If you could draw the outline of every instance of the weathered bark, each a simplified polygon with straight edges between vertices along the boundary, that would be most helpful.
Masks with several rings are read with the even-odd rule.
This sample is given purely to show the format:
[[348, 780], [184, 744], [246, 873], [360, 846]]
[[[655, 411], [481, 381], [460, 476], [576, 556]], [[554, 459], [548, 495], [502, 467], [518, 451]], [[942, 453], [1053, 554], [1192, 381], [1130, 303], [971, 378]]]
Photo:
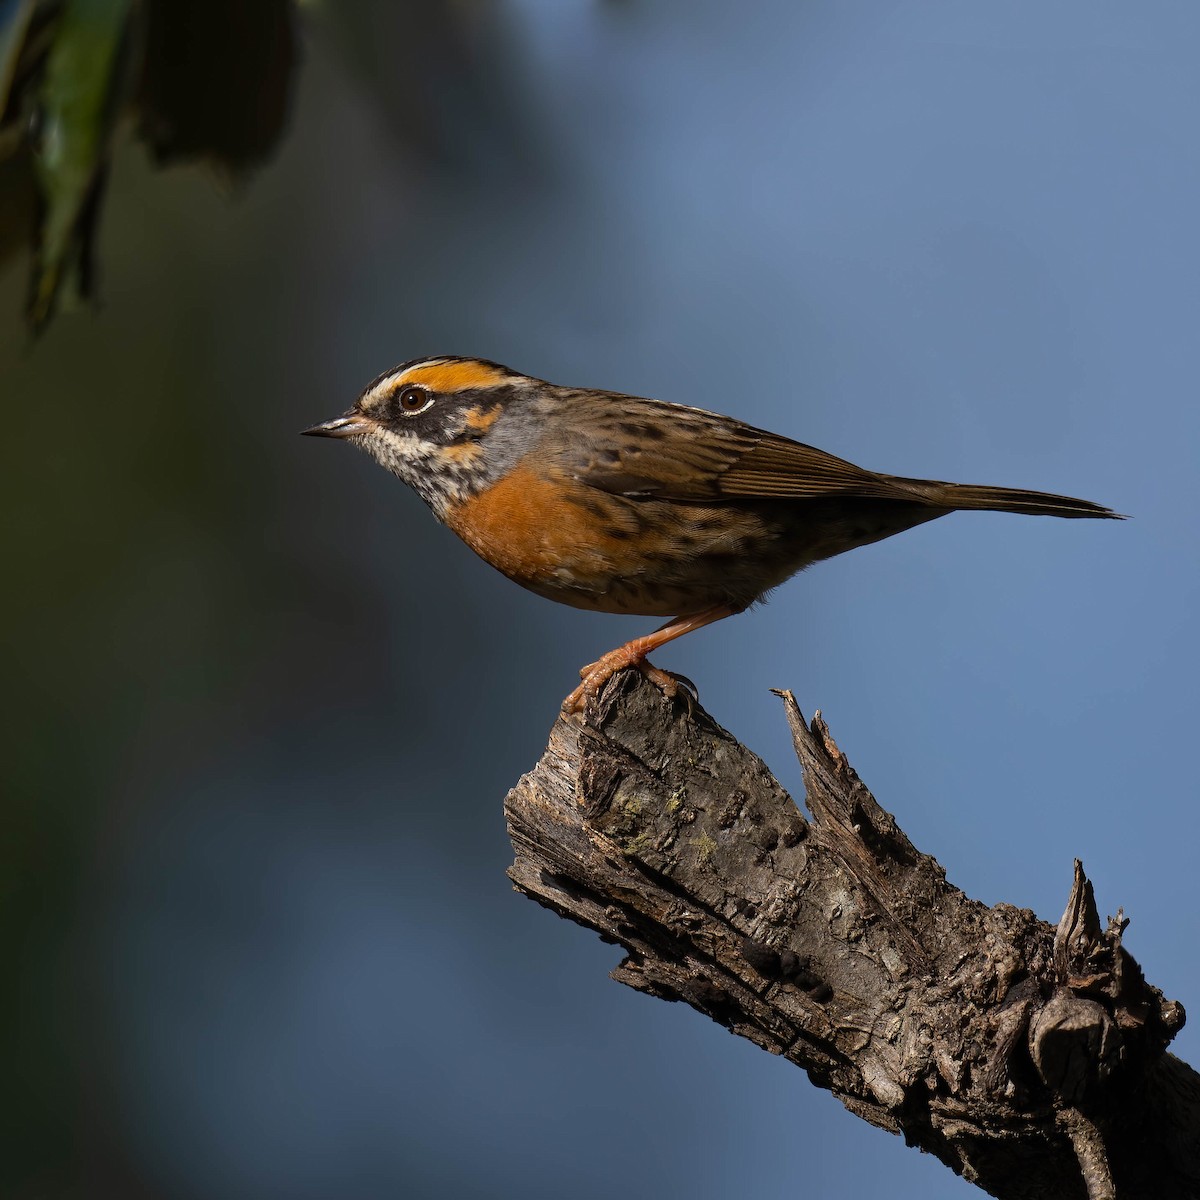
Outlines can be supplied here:
[[947, 883], [941, 865], [917, 850], [861, 783], [818, 715], [808, 728], [789, 693], [783, 697], [807, 791], [808, 821], [759, 760], [699, 710], [673, 706], [634, 672], [615, 678], [589, 717], [558, 720], [542, 760], [510, 793], [505, 809], [516, 858], [509, 874], [520, 891], [626, 949], [613, 978], [663, 999], [684, 1000], [728, 1028], [795, 1063], [863, 1119], [907, 1138], [998, 1198], [1161, 1200], [1200, 1196], [1200, 1075], [1163, 1050], [1185, 1020], [1182, 1008], [1148, 984], [1120, 941], [1125, 922], [1120, 913], [1102, 930], [1090, 886], [1078, 863], [1066, 911], [1057, 931], [1027, 910], [1002, 903], [988, 908]]

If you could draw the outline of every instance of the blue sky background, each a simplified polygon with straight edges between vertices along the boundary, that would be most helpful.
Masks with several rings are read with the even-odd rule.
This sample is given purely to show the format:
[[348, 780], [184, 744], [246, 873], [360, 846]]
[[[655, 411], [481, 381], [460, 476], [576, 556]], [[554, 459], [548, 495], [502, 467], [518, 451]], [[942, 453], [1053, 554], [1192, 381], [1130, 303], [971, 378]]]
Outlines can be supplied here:
[[[65, 318], [30, 352], [13, 333], [0, 348], [0, 386], [8, 400], [17, 597], [7, 627], [23, 712], [22, 777], [72, 847], [53, 879], [55, 919], [36, 919], [23, 995], [68, 1064], [37, 1067], [77, 1099], [79, 1160], [152, 1196], [201, 1198], [742, 1196], [961, 1197], [977, 1194], [938, 1163], [852, 1117], [798, 1072], [686, 1009], [647, 999], [605, 980], [619, 953], [511, 892], [501, 800], [537, 756], [579, 665], [651, 624], [552, 607], [488, 570], [366, 457], [294, 433], [342, 408], [388, 364], [430, 353], [480, 354], [559, 382], [624, 390], [730, 412], [882, 471], [1067, 491], [1133, 515], [1124, 525], [962, 513], [811, 570], [758, 610], [677, 642], [657, 660], [696, 679], [709, 710], [801, 794], [775, 686], [818, 708], [878, 799], [969, 895], [1059, 918], [1080, 856], [1105, 914], [1125, 906], [1129, 948], [1165, 993], [1198, 1010], [1195, 770], [1200, 418], [1197, 414], [1200, 8], [1186, 3], [589, 3], [525, 0], [497, 6], [483, 31], [524, 134], [509, 144], [479, 123], [465, 168], [439, 172], [404, 148], [388, 122], [406, 79], [367, 78], [313, 13], [293, 127], [277, 161], [231, 201], [191, 171], [154, 176], [136, 148], [119, 153], [102, 240], [104, 309]], [[0, 287], [12, 332], [24, 280], [11, 265]], [[386, 46], [386, 5], [353, 18]], [[1173, 1048], [1200, 1062], [1192, 1026]]]

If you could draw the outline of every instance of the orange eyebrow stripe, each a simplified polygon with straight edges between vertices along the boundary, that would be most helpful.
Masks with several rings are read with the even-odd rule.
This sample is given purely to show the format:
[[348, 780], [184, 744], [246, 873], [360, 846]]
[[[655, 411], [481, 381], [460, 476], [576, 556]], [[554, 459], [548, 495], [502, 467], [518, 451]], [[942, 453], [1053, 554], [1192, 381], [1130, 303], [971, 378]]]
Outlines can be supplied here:
[[507, 382], [509, 376], [497, 368], [477, 362], [451, 362], [413, 367], [404, 374], [398, 382], [407, 385], [413, 384], [425, 386], [436, 392], [445, 393], [474, 388], [483, 388]]

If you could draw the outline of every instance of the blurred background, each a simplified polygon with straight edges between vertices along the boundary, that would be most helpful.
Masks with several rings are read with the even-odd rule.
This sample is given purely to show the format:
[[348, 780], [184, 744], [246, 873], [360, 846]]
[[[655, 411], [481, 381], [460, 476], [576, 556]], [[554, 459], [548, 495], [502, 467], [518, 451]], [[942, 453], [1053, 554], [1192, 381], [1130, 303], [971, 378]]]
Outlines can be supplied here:
[[[579, 666], [652, 623], [572, 612], [522, 592], [477, 560], [398, 483], [351, 449], [295, 435], [342, 410], [373, 375], [404, 359], [443, 352], [486, 356], [558, 382], [624, 390], [731, 412], [883, 471], [1067, 491], [1134, 515], [1125, 525], [964, 513], [825, 564], [778, 590], [768, 606], [675, 643], [658, 660], [696, 679], [707, 708], [801, 794], [775, 686], [818, 708], [878, 799], [969, 894], [1059, 919], [1079, 855], [1105, 915], [1125, 906], [1128, 946], [1165, 994], [1198, 1009], [1195, 738], [1199, 592], [1197, 376], [1200, 8], [1181, 2], [838, 5], [831, 0], [523, 0], [304, 7], [289, 120], [272, 162], [240, 182], [194, 165], [161, 170], [119, 129], [96, 239], [100, 308], [64, 312], [34, 341], [22, 325], [29, 259], [16, 253], [0, 274], [5, 705], [2, 729], [5, 1018], [3, 1194], [18, 1197], [490, 1197], [977, 1196], [940, 1164], [850, 1116], [799, 1072], [688, 1011], [608, 983], [619, 952], [512, 893], [501, 807], [506, 790], [534, 763]], [[1173, 1049], [1200, 1061], [1190, 1025]]]

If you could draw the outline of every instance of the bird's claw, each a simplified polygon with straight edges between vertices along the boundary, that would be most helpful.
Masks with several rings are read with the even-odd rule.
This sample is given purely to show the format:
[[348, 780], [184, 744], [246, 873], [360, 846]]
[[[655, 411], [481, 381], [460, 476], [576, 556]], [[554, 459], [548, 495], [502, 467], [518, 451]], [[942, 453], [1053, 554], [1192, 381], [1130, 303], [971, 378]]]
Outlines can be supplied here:
[[580, 672], [582, 683], [563, 701], [562, 712], [567, 715], [584, 712], [589, 702], [596, 700], [608, 681], [621, 670], [632, 668], [637, 670], [660, 690], [666, 698], [673, 701], [682, 694], [690, 714], [699, 700], [697, 686], [686, 676], [657, 668], [644, 658], [631, 660], [619, 651], [615, 651], [596, 662], [583, 667]]

